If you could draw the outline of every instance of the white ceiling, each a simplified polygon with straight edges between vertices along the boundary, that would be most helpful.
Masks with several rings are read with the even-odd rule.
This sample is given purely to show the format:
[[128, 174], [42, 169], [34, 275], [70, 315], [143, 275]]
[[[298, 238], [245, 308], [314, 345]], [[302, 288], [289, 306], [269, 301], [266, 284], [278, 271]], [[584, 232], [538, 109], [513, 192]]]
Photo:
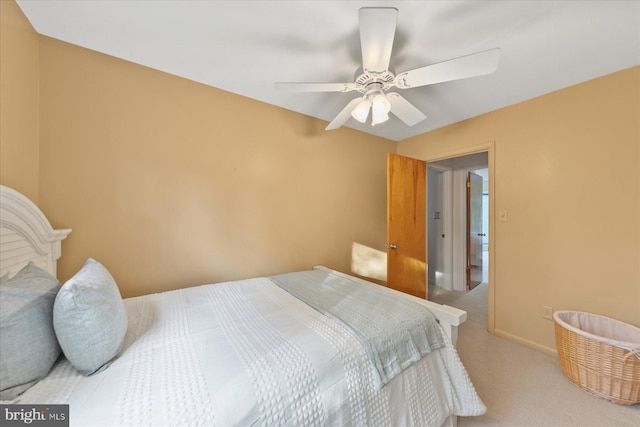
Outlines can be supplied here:
[[640, 64], [640, 1], [210, 1], [160, 0], [96, 1], [18, 0], [18, 4], [38, 33], [330, 122], [353, 97], [353, 93], [283, 93], [275, 90], [273, 82], [352, 82], [361, 60], [358, 26], [358, 9], [365, 6], [394, 6], [399, 12], [390, 68], [397, 73], [496, 47], [503, 49], [496, 74], [406, 90], [399, 92], [428, 116], [426, 120], [412, 127], [406, 126], [395, 117], [375, 127], [349, 119], [346, 126], [393, 140], [400, 140], [594, 78]]

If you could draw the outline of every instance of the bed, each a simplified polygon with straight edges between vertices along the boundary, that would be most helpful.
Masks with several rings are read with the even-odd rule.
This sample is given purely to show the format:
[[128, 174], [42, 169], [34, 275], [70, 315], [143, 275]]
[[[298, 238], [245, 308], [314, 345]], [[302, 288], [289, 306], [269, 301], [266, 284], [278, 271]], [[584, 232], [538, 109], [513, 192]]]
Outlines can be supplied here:
[[[90, 258], [77, 275], [55, 288], [48, 319], [53, 315], [54, 344], [62, 348], [50, 367], [11, 399], [0, 400], [0, 404], [33, 405], [69, 405], [69, 425], [114, 426], [164, 425], [179, 426], [311, 425], [424, 426], [456, 425], [456, 416], [476, 416], [487, 412], [455, 350], [458, 326], [466, 319], [466, 312], [422, 300], [322, 266], [276, 276], [206, 285], [121, 300], [114, 279], [100, 262]], [[350, 326], [334, 311], [335, 301], [329, 298], [328, 311], [296, 294], [300, 281], [307, 281], [304, 288], [316, 293], [328, 283], [337, 289], [356, 289], [363, 307], [371, 301], [389, 300], [403, 308], [390, 317], [400, 317], [399, 311], [428, 311], [434, 316], [439, 343], [415, 360], [400, 359], [402, 368], [386, 377], [374, 364], [391, 366], [389, 356], [396, 362], [397, 354], [372, 357], [372, 349], [386, 338], [373, 346], [357, 333], [363, 328], [373, 329], [365, 309], [354, 317], [367, 317], [361, 326]], [[54, 230], [41, 211], [22, 194], [2, 185], [0, 199], [1, 240], [0, 289], [7, 290], [10, 282], [30, 286], [19, 280], [28, 271], [43, 271], [54, 277], [62, 241], [72, 230]], [[90, 282], [96, 276], [112, 285], [109, 295], [92, 303], [97, 312], [106, 307], [107, 313], [84, 319], [85, 313], [76, 311], [64, 317], [70, 286]], [[94, 336], [77, 336], [96, 321], [101, 333], [120, 336], [111, 345], [110, 354], [97, 363], [88, 356]], [[66, 332], [83, 341], [72, 350]], [[357, 307], [342, 311], [358, 313]]]

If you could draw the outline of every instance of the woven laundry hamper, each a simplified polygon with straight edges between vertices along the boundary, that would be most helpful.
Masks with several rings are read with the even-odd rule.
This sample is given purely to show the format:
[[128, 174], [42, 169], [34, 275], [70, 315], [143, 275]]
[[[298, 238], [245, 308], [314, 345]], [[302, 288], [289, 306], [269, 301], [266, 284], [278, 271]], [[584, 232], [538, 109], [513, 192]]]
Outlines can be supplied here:
[[616, 403], [629, 405], [640, 403], [640, 328], [603, 316], [577, 311], [558, 311], [554, 313], [556, 343], [559, 363], [566, 377], [579, 387], [590, 393]]

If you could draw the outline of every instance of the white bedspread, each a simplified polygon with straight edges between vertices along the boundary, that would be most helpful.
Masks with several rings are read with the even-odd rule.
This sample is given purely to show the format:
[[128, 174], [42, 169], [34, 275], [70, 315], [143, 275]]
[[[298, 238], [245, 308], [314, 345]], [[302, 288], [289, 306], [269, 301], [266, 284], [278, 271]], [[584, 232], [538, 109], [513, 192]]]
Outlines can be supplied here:
[[486, 411], [456, 353], [450, 344], [431, 353], [379, 390], [374, 388], [366, 354], [359, 342], [334, 321], [320, 314], [275, 285], [265, 278], [203, 286], [124, 300], [130, 320], [123, 353], [108, 369], [90, 377], [79, 376], [64, 358], [58, 361], [49, 375], [12, 403], [69, 403], [71, 426], [175, 426], [288, 425], [439, 426], [450, 414], [479, 415]]

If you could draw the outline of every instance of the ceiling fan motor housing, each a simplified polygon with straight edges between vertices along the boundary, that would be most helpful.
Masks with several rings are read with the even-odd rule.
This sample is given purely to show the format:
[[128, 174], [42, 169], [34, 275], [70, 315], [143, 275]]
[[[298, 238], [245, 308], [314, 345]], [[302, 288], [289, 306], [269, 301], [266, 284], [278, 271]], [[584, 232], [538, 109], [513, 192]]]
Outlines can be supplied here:
[[358, 76], [355, 80], [356, 89], [362, 93], [366, 93], [373, 89], [374, 85], [376, 90], [386, 90], [390, 88], [394, 85], [395, 75], [389, 71], [385, 71], [380, 73], [366, 72]]

